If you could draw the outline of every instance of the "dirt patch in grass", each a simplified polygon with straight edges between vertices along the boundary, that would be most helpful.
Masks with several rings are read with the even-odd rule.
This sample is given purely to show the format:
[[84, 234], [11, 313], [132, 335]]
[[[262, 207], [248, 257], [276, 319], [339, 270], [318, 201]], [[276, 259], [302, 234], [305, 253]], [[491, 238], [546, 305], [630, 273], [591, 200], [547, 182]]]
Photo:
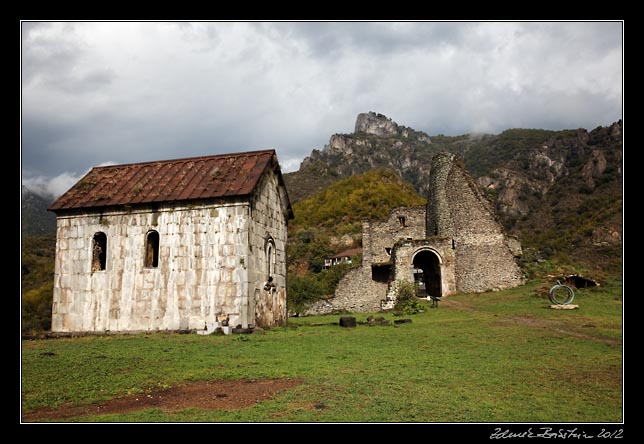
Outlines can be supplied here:
[[443, 298], [439, 304], [439, 308], [453, 308], [470, 312], [474, 312], [476, 311], [468, 302], [451, 298]]
[[[585, 323], [574, 327], [558, 321], [530, 315], [514, 315], [500, 318], [498, 324], [507, 324], [522, 325], [534, 328], [539, 328], [548, 329], [552, 332], [565, 336], [569, 336], [578, 339], [587, 340], [604, 343], [611, 345], [617, 345], [621, 343], [621, 339], [607, 337], [603, 337], [599, 334], [589, 334], [585, 332], [591, 332], [597, 327], [591, 323]], [[441, 303], [444, 308], [452, 308], [469, 312], [478, 312], [467, 301], [447, 298], [445, 298]]]
[[[565, 324], [556, 321], [528, 316], [513, 316], [503, 321], [505, 322], [539, 328], [549, 329], [551, 332], [583, 340], [587, 340], [604, 343], [612, 345], [616, 345], [621, 343], [621, 339], [602, 337], [598, 335], [592, 335], [577, 331], [570, 327], [565, 326]], [[589, 324], [583, 324], [577, 328], [587, 330], [596, 328], [596, 326]]]
[[81, 416], [126, 413], [151, 408], [158, 408], [168, 411], [172, 411], [190, 408], [209, 410], [227, 409], [231, 410], [244, 408], [270, 398], [282, 390], [292, 388], [302, 383], [302, 379], [287, 379], [255, 380], [252, 379], [232, 380], [199, 381], [166, 389], [117, 398], [102, 402], [84, 405], [65, 405], [55, 409], [42, 409], [22, 414], [22, 422], [31, 422], [63, 420]]

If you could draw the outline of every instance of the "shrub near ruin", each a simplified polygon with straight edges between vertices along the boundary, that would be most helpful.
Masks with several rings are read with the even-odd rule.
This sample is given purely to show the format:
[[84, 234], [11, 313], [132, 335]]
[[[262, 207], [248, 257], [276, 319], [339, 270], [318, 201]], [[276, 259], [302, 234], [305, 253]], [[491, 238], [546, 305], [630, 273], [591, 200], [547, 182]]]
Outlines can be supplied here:
[[394, 313], [400, 315], [406, 315], [415, 314], [424, 311], [424, 307], [417, 297], [418, 291], [418, 284], [407, 281], [402, 281], [397, 283], [396, 291], [396, 302], [394, 308]]

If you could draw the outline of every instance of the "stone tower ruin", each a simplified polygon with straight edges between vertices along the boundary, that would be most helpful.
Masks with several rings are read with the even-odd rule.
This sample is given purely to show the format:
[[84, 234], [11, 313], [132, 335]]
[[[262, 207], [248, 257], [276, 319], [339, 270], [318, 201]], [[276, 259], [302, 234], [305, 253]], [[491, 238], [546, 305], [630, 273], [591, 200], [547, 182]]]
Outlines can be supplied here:
[[340, 280], [333, 298], [317, 302], [308, 311], [320, 314], [341, 310], [357, 312], [369, 312], [393, 306], [397, 284], [403, 281], [419, 283], [420, 296], [428, 295], [441, 297], [460, 292], [481, 292], [511, 288], [523, 284], [526, 278], [515, 260], [521, 255], [521, 247], [517, 238], [507, 235], [496, 217], [494, 209], [465, 169], [461, 160], [451, 153], [439, 153], [434, 156], [431, 163], [427, 207], [397, 208], [391, 211], [388, 219], [383, 221], [362, 221], [363, 258], [361, 266], [351, 270]]
[[478, 292], [511, 288], [524, 283], [524, 276], [514, 259], [522, 253], [518, 239], [507, 235], [495, 215], [495, 211], [464, 167], [461, 160], [448, 153], [439, 153], [432, 159], [429, 191], [426, 215], [426, 237], [451, 238], [454, 257], [455, 292]]

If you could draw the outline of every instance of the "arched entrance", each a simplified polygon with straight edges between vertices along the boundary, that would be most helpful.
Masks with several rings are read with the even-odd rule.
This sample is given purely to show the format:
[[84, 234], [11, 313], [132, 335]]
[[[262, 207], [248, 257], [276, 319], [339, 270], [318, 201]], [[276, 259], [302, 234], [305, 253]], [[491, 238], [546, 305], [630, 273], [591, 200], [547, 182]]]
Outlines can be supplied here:
[[414, 280], [418, 283], [421, 290], [419, 296], [424, 297], [428, 295], [442, 297], [441, 266], [441, 262], [437, 253], [432, 250], [426, 249], [420, 251], [415, 254], [412, 261], [414, 269]]

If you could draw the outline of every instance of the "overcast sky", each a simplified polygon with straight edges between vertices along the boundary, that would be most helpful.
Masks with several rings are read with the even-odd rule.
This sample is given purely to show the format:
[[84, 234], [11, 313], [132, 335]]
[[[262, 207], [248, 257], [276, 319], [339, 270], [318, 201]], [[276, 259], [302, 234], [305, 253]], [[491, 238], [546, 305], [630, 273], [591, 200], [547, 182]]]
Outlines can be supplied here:
[[474, 132], [498, 133], [509, 128], [590, 129], [622, 119], [623, 93], [623, 22], [272, 22], [22, 22], [22, 183], [60, 195], [93, 166], [275, 148], [284, 172], [296, 170], [300, 162], [314, 149], [322, 149], [333, 133], [352, 133], [358, 112], [379, 111], [400, 124], [432, 134], [458, 135]]

